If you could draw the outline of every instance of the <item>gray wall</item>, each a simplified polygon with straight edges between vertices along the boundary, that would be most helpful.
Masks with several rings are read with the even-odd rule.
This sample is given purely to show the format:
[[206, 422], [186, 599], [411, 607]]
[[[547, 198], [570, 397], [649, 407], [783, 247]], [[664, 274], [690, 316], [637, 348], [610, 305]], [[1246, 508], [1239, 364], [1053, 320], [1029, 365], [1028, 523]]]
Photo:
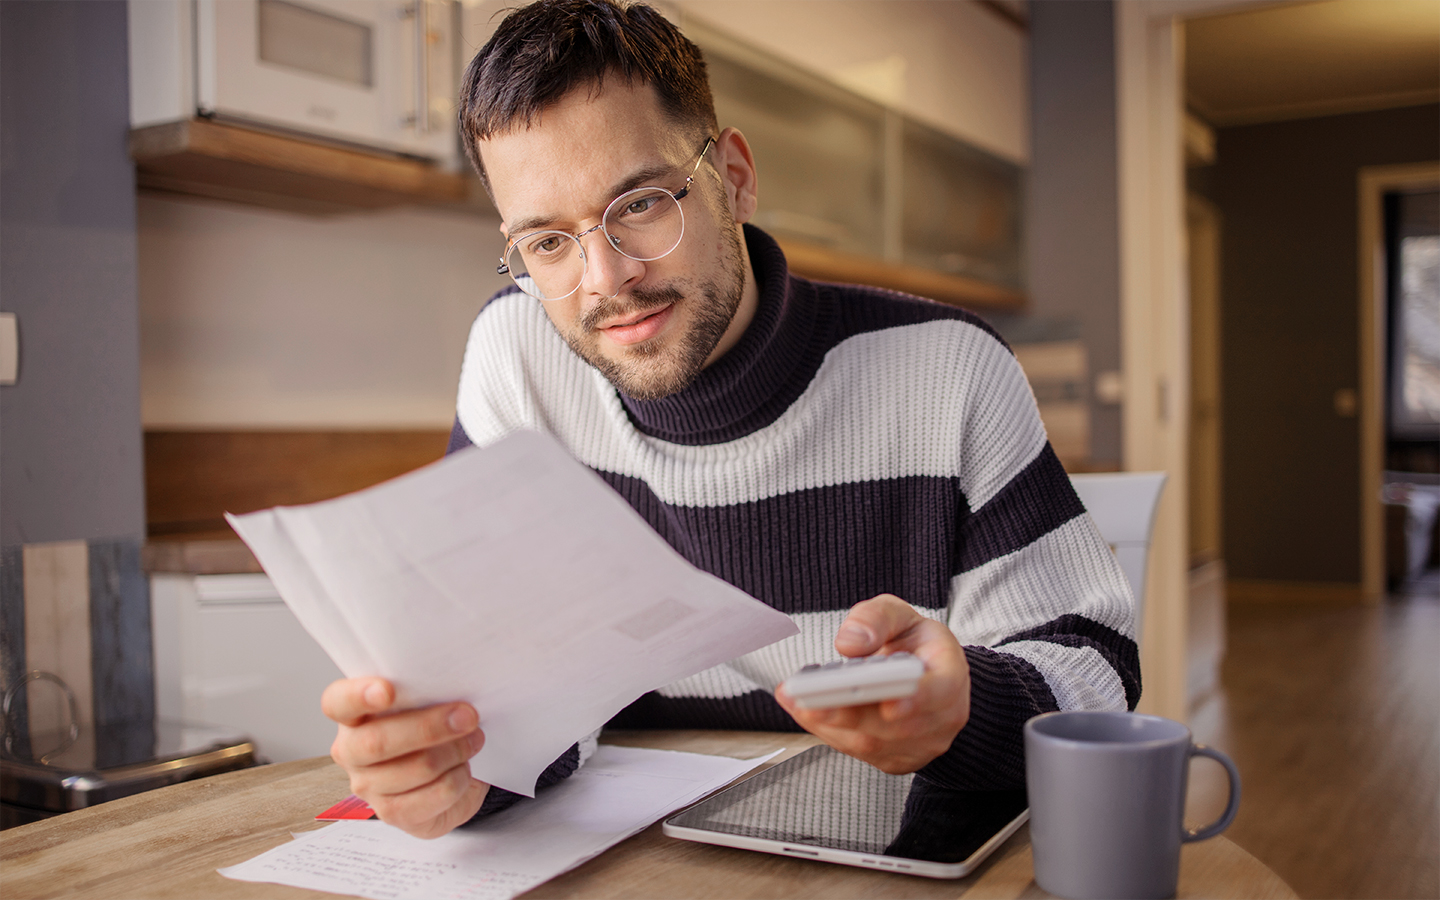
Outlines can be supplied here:
[[[134, 173], [125, 147], [129, 121], [127, 15], [124, 0], [0, 0], [0, 310], [17, 313], [21, 356], [18, 383], [0, 387], [0, 645], [5, 653], [0, 679], [6, 687], [41, 659], [55, 660], [54, 647], [26, 649], [25, 624], [29, 615], [67, 622], [89, 621], [89, 669], [55, 673], [73, 680], [89, 676], [93, 705], [80, 716], [101, 725], [154, 718], [149, 596], [139, 557], [146, 530], [140, 409], [136, 231]], [[84, 588], [57, 593], [47, 584], [28, 589], [20, 544], [85, 541], [87, 568]], [[102, 734], [97, 751], [99, 765], [129, 749], [126, 741]], [[61, 644], [84, 641], [84, 631], [72, 628], [60, 636]], [[18, 693], [15, 714], [24, 716], [25, 692]]]
[[[1079, 337], [1086, 346], [1092, 380], [1095, 372], [1120, 369], [1119, 259], [1117, 102], [1113, 6], [1110, 0], [1044, 0], [1030, 4], [1030, 66], [1032, 101], [1032, 151], [1025, 212], [1028, 286], [1031, 297], [1029, 329], [1018, 323], [998, 323], [1008, 337]], [[1120, 406], [1096, 404], [1092, 398], [1092, 459], [1098, 464], [1121, 463]]]
[[1435, 160], [1440, 154], [1440, 106], [1427, 106], [1223, 129], [1217, 133], [1217, 164], [1206, 178], [1206, 191], [1218, 201], [1222, 217], [1222, 378], [1224, 553], [1232, 578], [1357, 583], [1360, 579], [1358, 419], [1336, 414], [1333, 399], [1337, 389], [1358, 387], [1358, 170], [1364, 166]]
[[0, 1], [0, 309], [18, 314], [21, 359], [18, 384], [0, 388], [0, 544], [145, 536], [140, 406], [134, 174], [126, 149], [129, 101], [126, 4], [121, 0], [74, 2]]

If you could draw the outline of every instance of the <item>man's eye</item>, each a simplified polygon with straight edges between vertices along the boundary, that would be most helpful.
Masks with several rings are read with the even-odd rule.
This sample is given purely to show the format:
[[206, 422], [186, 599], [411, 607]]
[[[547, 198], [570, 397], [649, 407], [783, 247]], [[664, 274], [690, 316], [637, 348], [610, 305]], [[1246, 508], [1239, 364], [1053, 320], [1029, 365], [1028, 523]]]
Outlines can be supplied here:
[[531, 253], [542, 254], [550, 254], [555, 252], [560, 249], [563, 238], [556, 235], [548, 235], [531, 242], [529, 249]]
[[643, 213], [649, 210], [658, 202], [658, 198], [652, 196], [640, 198], [633, 200], [625, 206], [624, 211], [625, 215], [635, 215]]

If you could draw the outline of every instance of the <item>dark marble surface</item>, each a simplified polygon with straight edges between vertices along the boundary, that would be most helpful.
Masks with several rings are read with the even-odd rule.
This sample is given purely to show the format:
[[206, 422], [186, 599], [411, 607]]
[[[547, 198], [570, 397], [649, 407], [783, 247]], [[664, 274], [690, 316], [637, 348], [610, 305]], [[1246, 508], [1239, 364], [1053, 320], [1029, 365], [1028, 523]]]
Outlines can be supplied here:
[[[18, 684], [25, 672], [24, 638], [25, 634], [25, 610], [23, 564], [23, 548], [19, 546], [0, 548], [0, 661], [4, 661], [0, 674], [0, 691], [8, 691], [12, 685]], [[10, 728], [8, 722], [27, 722], [27, 703], [25, 690], [17, 690], [12, 698], [9, 713], [3, 725], [5, 739], [19, 752], [26, 754], [30, 752], [28, 730], [23, 728]]]
[[[151, 619], [148, 582], [141, 566], [141, 543], [131, 538], [89, 542], [89, 562], [94, 722], [101, 727], [115, 723], [154, 720], [155, 706]], [[98, 768], [119, 764], [117, 760], [149, 755], [151, 749], [127, 746], [127, 735], [138, 734], [132, 729], [117, 729], [96, 747]]]

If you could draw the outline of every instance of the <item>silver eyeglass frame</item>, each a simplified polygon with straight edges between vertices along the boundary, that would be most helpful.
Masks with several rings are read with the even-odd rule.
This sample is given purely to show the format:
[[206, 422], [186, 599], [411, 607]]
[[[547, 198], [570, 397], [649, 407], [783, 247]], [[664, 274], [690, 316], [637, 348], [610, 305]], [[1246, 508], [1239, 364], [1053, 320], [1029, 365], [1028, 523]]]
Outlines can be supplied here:
[[[564, 299], [579, 290], [588, 271], [588, 256], [585, 251], [582, 238], [598, 230], [603, 232], [611, 247], [627, 258], [641, 262], [648, 262], [663, 258], [673, 252], [683, 240], [685, 229], [683, 208], [678, 205], [689, 193], [699, 169], [711, 147], [716, 145], [716, 138], [707, 136], [707, 141], [702, 147], [694, 167], [680, 190], [673, 192], [657, 185], [641, 186], [626, 191], [612, 199], [605, 209], [598, 224], [578, 233], [571, 233], [556, 229], [542, 229], [525, 233], [509, 240], [497, 268], [497, 274], [511, 275], [512, 281], [520, 286], [507, 261], [516, 245], [522, 241], [539, 234], [558, 234], [574, 240], [579, 249], [582, 266], [580, 280], [573, 289], [564, 295], [544, 298], [535, 297], [543, 302]], [[646, 258], [632, 257], [619, 248], [620, 241], [605, 228], [605, 221], [611, 209], [624, 198], [637, 193], [658, 190], [669, 194], [676, 202], [681, 214], [681, 232], [674, 245], [663, 253], [656, 256]], [[536, 296], [525, 290], [521, 285], [521, 290], [531, 296]]]

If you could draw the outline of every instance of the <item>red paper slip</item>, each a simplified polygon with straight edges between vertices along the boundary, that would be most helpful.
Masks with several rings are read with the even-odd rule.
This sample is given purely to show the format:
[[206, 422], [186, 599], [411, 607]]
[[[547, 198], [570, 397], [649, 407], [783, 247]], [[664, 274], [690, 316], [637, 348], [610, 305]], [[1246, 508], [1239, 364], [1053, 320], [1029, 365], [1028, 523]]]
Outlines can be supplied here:
[[355, 795], [351, 795], [314, 817], [323, 821], [352, 820], [365, 820], [375, 817], [375, 812], [366, 802]]

